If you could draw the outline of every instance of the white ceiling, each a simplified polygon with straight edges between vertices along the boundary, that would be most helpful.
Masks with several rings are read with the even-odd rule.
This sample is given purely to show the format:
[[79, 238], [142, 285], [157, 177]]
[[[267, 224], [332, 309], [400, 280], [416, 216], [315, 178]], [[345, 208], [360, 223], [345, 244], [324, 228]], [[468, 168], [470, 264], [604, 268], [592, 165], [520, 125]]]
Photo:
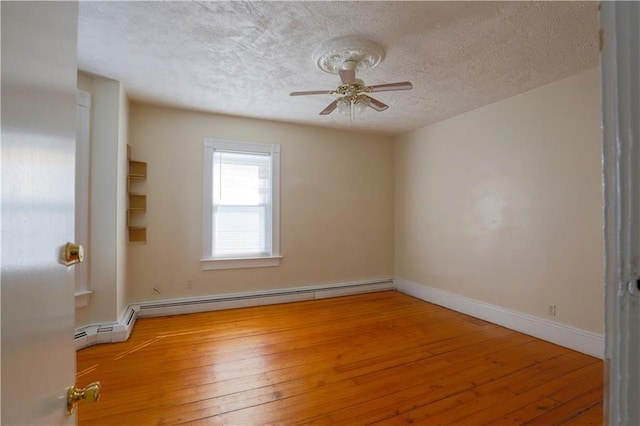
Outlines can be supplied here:
[[[80, 70], [122, 81], [131, 99], [219, 113], [392, 134], [415, 129], [549, 83], [594, 66], [598, 63], [597, 2], [403, 2], [387, 1], [365, 2], [138, 2], [80, 2], [78, 61]], [[381, 44], [387, 53], [379, 66], [358, 75], [369, 85], [409, 80], [415, 85], [412, 91], [377, 93], [375, 97], [391, 106], [387, 111], [379, 112], [369, 109], [354, 122], [336, 111], [327, 117], [317, 114], [334, 99], [332, 95], [288, 97], [290, 91], [335, 89], [340, 78], [319, 70], [314, 64], [313, 53], [324, 43], [333, 38], [352, 35], [362, 36]]]

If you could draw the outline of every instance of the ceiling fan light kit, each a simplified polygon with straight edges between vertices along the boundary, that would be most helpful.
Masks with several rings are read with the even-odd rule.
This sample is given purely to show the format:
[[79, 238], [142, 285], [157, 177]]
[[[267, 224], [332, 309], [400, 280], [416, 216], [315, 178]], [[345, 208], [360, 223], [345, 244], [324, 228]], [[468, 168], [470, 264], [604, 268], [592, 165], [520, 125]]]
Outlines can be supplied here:
[[350, 96], [352, 97], [345, 96], [338, 99], [338, 104], [337, 106], [338, 112], [344, 115], [349, 115], [352, 121], [354, 121], [357, 114], [360, 114], [366, 110], [370, 103], [371, 98], [365, 95]]
[[356, 71], [364, 71], [375, 67], [381, 62], [384, 56], [384, 49], [373, 41], [350, 36], [331, 40], [323, 45], [314, 55], [314, 60], [318, 68], [326, 73], [339, 74], [342, 83], [334, 90], [323, 90], [296, 92], [291, 92], [290, 96], [327, 94], [338, 95], [336, 99], [320, 112], [320, 115], [328, 115], [336, 109], [343, 114], [349, 115], [353, 122], [357, 113], [361, 113], [369, 107], [379, 112], [388, 109], [387, 105], [370, 96], [369, 93], [386, 91], [409, 90], [414, 86], [409, 82], [394, 83], [366, 86], [362, 80], [356, 78]]

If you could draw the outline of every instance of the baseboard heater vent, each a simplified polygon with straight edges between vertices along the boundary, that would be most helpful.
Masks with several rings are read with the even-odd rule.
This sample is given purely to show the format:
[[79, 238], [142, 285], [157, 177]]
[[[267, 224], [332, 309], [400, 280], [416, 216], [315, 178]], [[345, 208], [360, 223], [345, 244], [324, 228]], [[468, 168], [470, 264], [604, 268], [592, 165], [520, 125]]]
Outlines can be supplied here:
[[134, 309], [130, 308], [127, 311], [126, 315], [125, 313], [125, 324], [128, 326], [133, 322], [135, 321], [135, 315], [136, 311]]
[[381, 280], [315, 287], [287, 289], [258, 293], [245, 293], [216, 296], [206, 296], [199, 298], [161, 301], [145, 303], [138, 305], [139, 310], [138, 316], [145, 317], [178, 314], [256, 306], [328, 298], [356, 294], [389, 290], [395, 289], [395, 285], [392, 279]]

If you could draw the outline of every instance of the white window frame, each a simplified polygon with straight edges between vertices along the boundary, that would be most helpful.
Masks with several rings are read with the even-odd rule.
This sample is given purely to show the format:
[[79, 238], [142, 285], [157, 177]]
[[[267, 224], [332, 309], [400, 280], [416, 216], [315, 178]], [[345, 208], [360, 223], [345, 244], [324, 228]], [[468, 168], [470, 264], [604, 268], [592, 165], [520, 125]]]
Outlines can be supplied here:
[[[89, 212], [90, 150], [91, 104], [91, 93], [77, 89], [77, 122], [76, 145], [75, 222], [75, 242], [84, 246], [85, 250], [91, 251], [89, 244]], [[75, 294], [75, 309], [82, 308], [88, 306], [92, 292], [89, 285], [89, 260], [74, 266]]]
[[[280, 184], [280, 144], [274, 144], [241, 142], [209, 138], [204, 138], [203, 194], [203, 256], [201, 263], [203, 270], [231, 269], [240, 268], [269, 267], [279, 266], [282, 257], [280, 253], [280, 240], [279, 236], [280, 212], [279, 192]], [[213, 188], [213, 159], [215, 150], [228, 151], [241, 153], [270, 154], [272, 171], [271, 194], [272, 205], [271, 244], [271, 255], [251, 257], [213, 257], [212, 252], [212, 238], [213, 202], [212, 198]]]

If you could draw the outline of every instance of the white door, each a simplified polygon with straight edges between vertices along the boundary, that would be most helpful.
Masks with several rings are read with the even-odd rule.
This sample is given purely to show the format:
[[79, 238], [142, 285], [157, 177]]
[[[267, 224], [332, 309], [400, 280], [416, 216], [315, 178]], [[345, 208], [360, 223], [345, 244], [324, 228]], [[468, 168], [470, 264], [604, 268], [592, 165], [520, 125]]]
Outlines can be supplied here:
[[606, 38], [602, 56], [604, 155], [606, 276], [605, 306], [607, 382], [605, 423], [612, 425], [640, 425], [640, 2], [602, 2], [600, 21]]
[[1, 324], [2, 330], [1, 353], [1, 425], [75, 424], [76, 417], [66, 415], [66, 389], [75, 383], [75, 354], [73, 341], [74, 319], [74, 268], [61, 265], [61, 250], [74, 236], [74, 197], [77, 55], [77, 2], [6, 2], [0, 3], [1, 21], [1, 116], [2, 120], [1, 171], [2, 202], [1, 249]]

